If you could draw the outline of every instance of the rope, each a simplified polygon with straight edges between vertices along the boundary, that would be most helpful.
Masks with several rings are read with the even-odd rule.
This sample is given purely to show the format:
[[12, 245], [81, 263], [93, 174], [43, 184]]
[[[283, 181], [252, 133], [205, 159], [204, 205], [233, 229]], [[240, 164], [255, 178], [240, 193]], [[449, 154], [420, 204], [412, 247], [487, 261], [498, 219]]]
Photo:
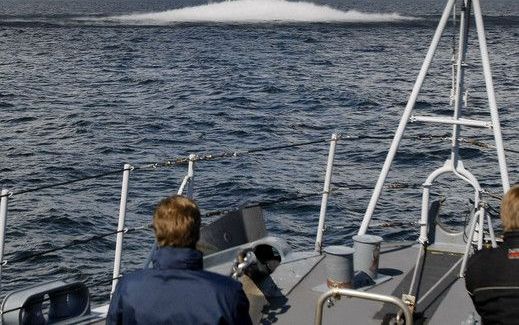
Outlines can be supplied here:
[[[297, 194], [290, 196], [286, 196], [271, 200], [267, 201], [257, 202], [248, 203], [243, 206], [245, 208], [255, 206], [266, 207], [278, 204], [287, 202], [300, 200], [305, 198], [321, 196], [323, 193], [323, 191], [315, 191], [317, 192]], [[345, 194], [344, 190], [372, 190], [373, 186], [357, 185], [353, 186], [341, 186], [330, 189], [329, 193], [338, 194]], [[421, 188], [421, 185], [415, 184], [409, 184], [394, 182], [396, 183], [388, 183], [383, 186], [387, 189]], [[216, 210], [207, 212], [202, 216], [206, 217], [213, 217], [228, 214], [235, 209], [226, 209]]]
[[[487, 149], [495, 149], [497, 148], [493, 145], [482, 142], [478, 140], [466, 138], [458, 138], [458, 141], [464, 143]], [[452, 139], [446, 134], [444, 135], [428, 135], [418, 136], [415, 138], [422, 139], [427, 139], [427, 138], [431, 139], [435, 138], [447, 141], [449, 141]], [[512, 149], [508, 148], [504, 148], [504, 151], [507, 152], [515, 153], [519, 154], [519, 150]]]
[[[420, 222], [410, 221], [395, 221], [391, 222], [385, 222], [370, 224], [369, 227], [372, 228], [389, 228], [399, 226], [418, 226]], [[344, 226], [334, 226], [332, 227], [326, 226], [326, 228], [330, 228], [340, 230], [351, 228], [352, 227]]]
[[[282, 145], [255, 148], [243, 151], [235, 151], [225, 152], [218, 154], [210, 154], [195, 156], [192, 160], [188, 157], [180, 157], [175, 159], [162, 162], [147, 163], [140, 166], [133, 166], [128, 169], [117, 169], [98, 174], [63, 182], [11, 192], [0, 196], [0, 198], [5, 197], [10, 197], [18, 195], [66, 185], [107, 176], [120, 173], [126, 170], [130, 170], [157, 169], [157, 168], [178, 166], [187, 164], [190, 160], [195, 161], [207, 161], [258, 153], [290, 148], [305, 146], [330, 141], [330, 138], [322, 139], [304, 142]], [[337, 140], [347, 140], [351, 141], [367, 139], [382, 140], [392, 139], [394, 136], [352, 135], [339, 135]], [[458, 141], [483, 148], [495, 149], [495, 146], [487, 144], [477, 140], [471, 139], [459, 138]], [[442, 135], [419, 135], [412, 138], [419, 140], [429, 139], [451, 140], [446, 133]], [[504, 151], [519, 154], [519, 150], [505, 148]]]
[[225, 152], [218, 154], [213, 154], [197, 155], [191, 159], [188, 157], [182, 157], [167, 161], [163, 162], [147, 163], [144, 165], [134, 168], [139, 169], [151, 168], [155, 169], [161, 167], [168, 167], [187, 164], [190, 161], [196, 162], [199, 161], [208, 161], [220, 159], [224, 158], [237, 157], [245, 155], [277, 150], [289, 148], [305, 146], [319, 143], [326, 142], [330, 139], [321, 139], [317, 140], [283, 145], [264, 147], [260, 147], [242, 151], [231, 151]]
[[43, 186], [39, 187], [31, 188], [24, 190], [16, 191], [5, 194], [0, 196], [1, 197], [11, 197], [17, 195], [29, 193], [51, 188], [67, 185], [87, 180], [99, 178], [111, 175], [120, 173], [126, 170], [132, 170], [133, 168], [128, 169], [119, 169], [106, 172], [98, 174], [72, 180]]
[[[268, 201], [249, 203], [242, 207], [245, 208], [256, 206], [265, 207], [281, 203], [292, 201], [296, 201], [305, 198], [322, 195], [322, 192], [316, 192], [314, 193], [307, 193], [289, 197], [283, 197], [276, 199]], [[205, 213], [203, 217], [211, 217], [223, 215], [228, 214], [235, 209], [224, 209], [222, 210], [216, 210]]]
[[[115, 234], [121, 233], [128, 233], [140, 230], [149, 229], [151, 225], [145, 225], [133, 228], [126, 228], [101, 234], [97, 234], [87, 238], [83, 239], [75, 239], [66, 244], [49, 249], [33, 253], [9, 260], [4, 259], [2, 262], [4, 265], [26, 261], [30, 259], [48, 254], [54, 252], [62, 250], [78, 245], [101, 239]], [[5, 254], [5, 258], [13, 255], [16, 253], [10, 253]]]

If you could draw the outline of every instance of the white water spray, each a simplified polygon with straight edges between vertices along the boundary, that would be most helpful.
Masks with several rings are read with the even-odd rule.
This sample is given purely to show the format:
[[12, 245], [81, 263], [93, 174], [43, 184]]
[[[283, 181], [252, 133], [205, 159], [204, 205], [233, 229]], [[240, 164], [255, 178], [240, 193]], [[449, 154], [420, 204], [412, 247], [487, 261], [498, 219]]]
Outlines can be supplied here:
[[140, 24], [167, 24], [181, 22], [233, 22], [244, 23], [267, 22], [390, 22], [415, 19], [416, 18], [402, 16], [396, 13], [387, 14], [362, 13], [354, 10], [343, 11], [323, 5], [318, 5], [307, 2], [294, 2], [283, 0], [234, 0], [178, 9], [155, 13], [137, 14], [109, 17], [110, 20]]

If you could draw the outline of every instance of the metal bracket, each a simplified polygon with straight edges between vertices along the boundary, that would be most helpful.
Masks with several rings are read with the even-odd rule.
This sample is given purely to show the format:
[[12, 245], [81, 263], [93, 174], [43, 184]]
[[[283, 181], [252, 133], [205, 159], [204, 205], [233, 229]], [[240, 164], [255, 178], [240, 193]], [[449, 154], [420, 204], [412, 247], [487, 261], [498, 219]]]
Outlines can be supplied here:
[[412, 314], [414, 312], [416, 305], [416, 297], [412, 295], [408, 294], [402, 294], [402, 300], [408, 307]]

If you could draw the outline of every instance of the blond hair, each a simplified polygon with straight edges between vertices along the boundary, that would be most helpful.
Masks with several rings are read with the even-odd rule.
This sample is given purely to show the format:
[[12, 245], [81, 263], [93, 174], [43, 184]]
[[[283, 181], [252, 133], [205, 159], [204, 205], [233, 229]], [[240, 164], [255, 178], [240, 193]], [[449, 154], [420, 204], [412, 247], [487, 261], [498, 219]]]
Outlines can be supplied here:
[[519, 185], [515, 185], [506, 193], [502, 200], [501, 205], [501, 209], [500, 213], [503, 226], [505, 231], [519, 230]]
[[200, 236], [200, 226], [201, 220], [199, 208], [193, 200], [179, 195], [174, 195], [160, 201], [154, 211], [152, 224], [159, 247], [160, 246], [187, 247], [194, 248]]

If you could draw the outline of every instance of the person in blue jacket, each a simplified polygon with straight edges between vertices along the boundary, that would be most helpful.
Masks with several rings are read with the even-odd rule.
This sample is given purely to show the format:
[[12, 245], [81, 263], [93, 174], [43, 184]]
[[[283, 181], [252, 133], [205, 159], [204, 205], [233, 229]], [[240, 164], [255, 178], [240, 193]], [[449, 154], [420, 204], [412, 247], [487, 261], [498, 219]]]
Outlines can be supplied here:
[[248, 325], [252, 323], [249, 314], [249, 303], [240, 283], [229, 277], [203, 270], [203, 254], [194, 248], [199, 239], [201, 218], [198, 207], [194, 201], [182, 196], [175, 195], [162, 200], [155, 209], [153, 217], [153, 226], [158, 246], [152, 258], [153, 267], [136, 271], [123, 276], [118, 283], [112, 297], [107, 317], [107, 324], [230, 324], [241, 324]]

